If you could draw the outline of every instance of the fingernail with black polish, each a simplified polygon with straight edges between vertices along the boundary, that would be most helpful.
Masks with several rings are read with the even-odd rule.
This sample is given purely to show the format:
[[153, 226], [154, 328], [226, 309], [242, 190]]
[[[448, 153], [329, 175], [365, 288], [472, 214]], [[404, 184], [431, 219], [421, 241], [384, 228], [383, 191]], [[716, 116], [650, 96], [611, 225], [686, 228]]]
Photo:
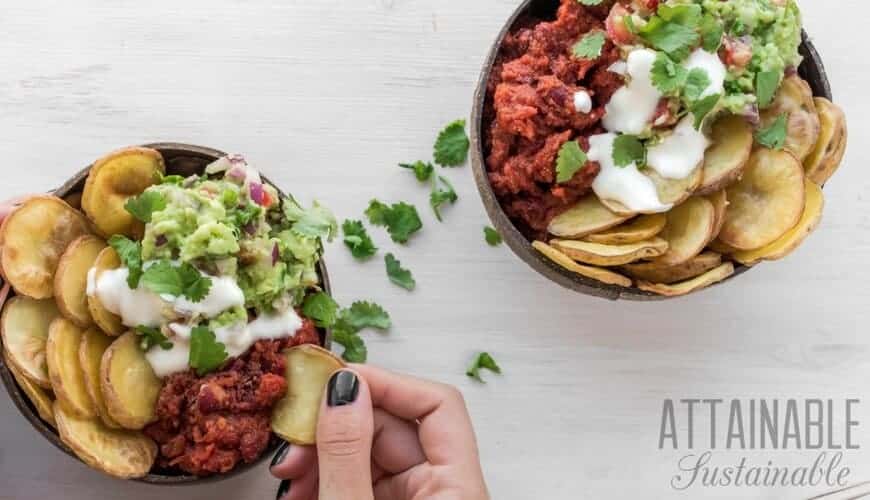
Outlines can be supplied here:
[[287, 455], [291, 446], [288, 442], [284, 442], [279, 448], [272, 460], [270, 465], [270, 469], [271, 468], [281, 463]]
[[327, 398], [328, 407], [343, 406], [353, 403], [357, 398], [359, 390], [359, 382], [356, 374], [350, 371], [343, 370], [333, 374], [328, 383]]
[[291, 480], [282, 480], [277, 491], [276, 500], [280, 500], [289, 490], [291, 485]]

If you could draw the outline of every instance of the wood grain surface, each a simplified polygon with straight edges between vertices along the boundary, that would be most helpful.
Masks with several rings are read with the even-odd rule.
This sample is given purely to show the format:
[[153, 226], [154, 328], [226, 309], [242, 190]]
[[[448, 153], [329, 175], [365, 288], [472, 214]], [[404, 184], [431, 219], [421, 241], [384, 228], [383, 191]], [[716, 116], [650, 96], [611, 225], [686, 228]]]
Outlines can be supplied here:
[[[474, 85], [490, 42], [518, 2], [511, 0], [156, 0], [148, 3], [117, 0], [66, 2], [35, 0], [7, 4], [0, 19], [0, 117], [1, 197], [50, 189], [98, 156], [120, 145], [175, 140], [243, 153], [279, 185], [308, 201], [316, 197], [344, 217], [360, 217], [370, 198], [416, 202], [424, 219], [425, 229], [406, 247], [396, 247], [381, 229], [372, 232], [383, 252], [391, 251], [415, 273], [419, 288], [411, 294], [388, 283], [380, 258], [360, 265], [337, 243], [326, 254], [339, 301], [374, 299], [391, 311], [396, 326], [389, 335], [366, 334], [372, 363], [459, 385], [475, 420], [488, 481], [495, 499], [664, 498], [807, 498], [829, 488], [699, 488], [677, 493], [670, 486], [677, 459], [688, 452], [657, 449], [661, 403], [664, 398], [859, 398], [859, 449], [845, 452], [853, 481], [870, 480], [870, 398], [863, 402], [870, 378], [870, 270], [866, 264], [870, 245], [870, 177], [861, 159], [870, 127], [870, 62], [861, 49], [870, 21], [863, 1], [802, 0], [805, 23], [827, 65], [836, 100], [846, 108], [852, 141], [843, 167], [826, 188], [826, 212], [820, 229], [799, 251], [783, 262], [763, 265], [727, 285], [685, 299], [659, 303], [613, 303], [572, 293], [544, 280], [503, 247], [489, 248], [481, 231], [487, 222], [468, 167], [446, 171], [461, 197], [439, 225], [427, 207], [428, 193], [397, 162], [429, 158], [435, 135], [444, 123], [469, 114]], [[0, 395], [0, 500], [46, 498], [155, 500], [231, 498], [272, 499], [278, 484], [264, 468], [222, 483], [193, 488], [163, 488], [112, 480], [59, 453], [26, 423], [5, 395]], [[465, 364], [478, 349], [490, 350], [505, 373], [482, 386], [464, 377]], [[785, 465], [811, 463], [814, 451], [721, 452], [724, 462], [743, 455]]]

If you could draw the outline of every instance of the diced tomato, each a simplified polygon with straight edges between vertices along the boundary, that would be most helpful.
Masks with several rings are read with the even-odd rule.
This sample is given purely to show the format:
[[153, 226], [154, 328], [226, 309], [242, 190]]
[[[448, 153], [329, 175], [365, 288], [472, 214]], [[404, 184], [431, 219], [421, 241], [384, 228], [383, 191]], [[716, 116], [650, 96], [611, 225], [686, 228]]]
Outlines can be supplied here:
[[273, 198], [272, 197], [267, 190], [263, 190], [263, 195], [262, 202], [260, 203], [263, 207], [269, 209], [267, 208], [271, 207], [274, 202]]
[[723, 38], [723, 44], [720, 50], [720, 57], [726, 65], [732, 68], [745, 68], [751, 61], [753, 55], [751, 45], [737, 38], [727, 36]]
[[652, 13], [656, 11], [661, 0], [633, 0], [633, 4], [636, 10], [646, 13]]
[[608, 17], [605, 22], [606, 30], [609, 38], [617, 45], [628, 45], [634, 42], [634, 36], [625, 24], [625, 17], [630, 14], [627, 8], [619, 3], [615, 3]]

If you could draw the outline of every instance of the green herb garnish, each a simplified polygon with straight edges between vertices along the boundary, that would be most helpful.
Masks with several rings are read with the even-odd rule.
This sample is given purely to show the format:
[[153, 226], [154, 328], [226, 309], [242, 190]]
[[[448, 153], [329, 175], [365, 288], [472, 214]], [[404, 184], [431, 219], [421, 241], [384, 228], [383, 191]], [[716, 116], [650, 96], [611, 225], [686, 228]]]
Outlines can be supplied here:
[[787, 114], [783, 113], [768, 127], [761, 129], [756, 133], [755, 138], [758, 143], [766, 147], [777, 150], [783, 149], [787, 135]]
[[435, 176], [432, 180], [432, 189], [430, 195], [430, 204], [435, 214], [438, 221], [442, 221], [440, 210], [441, 206], [445, 203], [453, 204], [457, 201], [458, 197], [453, 187], [445, 177], [441, 176]]
[[487, 369], [497, 374], [501, 374], [501, 369], [492, 356], [486, 352], [481, 352], [476, 356], [471, 365], [466, 372], [466, 375], [482, 383], [485, 383], [480, 374], [480, 369]]
[[501, 244], [503, 240], [501, 236], [494, 228], [488, 226], [484, 227], [484, 231], [485, 241], [491, 246], [497, 246]]
[[189, 263], [183, 263], [177, 267], [167, 260], [160, 260], [146, 269], [142, 275], [141, 280], [142, 284], [153, 292], [162, 295], [166, 294], [177, 297], [185, 297], [194, 303], [202, 301], [211, 289], [212, 279], [201, 273]]
[[586, 35], [572, 47], [572, 54], [577, 58], [594, 60], [600, 57], [606, 40], [605, 33], [602, 31], [596, 31]]
[[759, 108], [766, 108], [772, 103], [780, 83], [781, 71], [761, 71], [756, 76], [756, 94]]
[[465, 163], [470, 144], [469, 139], [465, 131], [465, 120], [461, 119], [453, 122], [446, 126], [440, 133], [436, 141], [434, 148], [434, 159], [440, 166], [451, 167], [459, 166]]
[[167, 202], [163, 195], [156, 191], [147, 190], [138, 196], [129, 198], [125, 205], [125, 209], [138, 220], [145, 223], [151, 222], [153, 213], [164, 210], [167, 206]]
[[163, 333], [157, 328], [140, 325], [135, 328], [136, 333], [140, 336], [140, 346], [143, 351], [147, 351], [156, 345], [157, 346], [164, 350], [168, 350], [172, 349], [173, 345]]
[[410, 291], [415, 288], [416, 283], [410, 271], [401, 267], [401, 263], [392, 253], [388, 253], [385, 257], [386, 272], [391, 282]]
[[564, 183], [570, 181], [578, 171], [582, 169], [587, 163], [587, 155], [580, 147], [577, 141], [571, 140], [562, 145], [558, 153], [556, 164], [557, 183]]
[[694, 127], [696, 130], [700, 130], [706, 117], [710, 114], [719, 102], [722, 96], [722, 95], [719, 93], [707, 96], [699, 100], [690, 103], [689, 108], [690, 112], [694, 115]]
[[303, 302], [302, 311], [303, 315], [313, 320], [318, 327], [330, 327], [335, 324], [338, 317], [338, 304], [326, 292], [320, 292], [307, 296]]
[[632, 135], [624, 134], [615, 138], [613, 145], [613, 160], [616, 166], [621, 167], [626, 167], [634, 163], [638, 168], [646, 164], [646, 149], [642, 141], [637, 137]]
[[122, 263], [128, 270], [127, 284], [130, 289], [137, 289], [142, 273], [141, 244], [121, 235], [114, 235], [108, 241], [109, 245], [116, 251]]
[[418, 161], [412, 164], [398, 164], [401, 168], [413, 170], [414, 174], [418, 181], [425, 182], [429, 180], [434, 170], [434, 166], [430, 163], [427, 163], [422, 161]]
[[416, 209], [413, 205], [401, 202], [388, 206], [375, 199], [371, 201], [368, 208], [365, 213], [371, 224], [386, 227], [393, 241], [402, 244], [406, 243], [411, 236], [422, 228], [422, 222]]
[[703, 93], [712, 83], [706, 71], [700, 68], [694, 68], [688, 72], [683, 90], [684, 98], [690, 102], [697, 101]]
[[191, 330], [189, 360], [189, 366], [195, 369], [198, 375], [202, 376], [220, 367], [228, 357], [228, 355], [224, 344], [217, 341], [214, 332], [204, 326], [197, 326]]
[[685, 84], [688, 74], [687, 70], [681, 65], [676, 63], [665, 52], [658, 52], [651, 70], [651, 79], [653, 84], [662, 94], [669, 95], [678, 95]]
[[344, 235], [344, 243], [350, 250], [354, 258], [362, 260], [370, 257], [376, 254], [377, 248], [368, 234], [362, 222], [358, 220], [345, 220], [342, 227]]

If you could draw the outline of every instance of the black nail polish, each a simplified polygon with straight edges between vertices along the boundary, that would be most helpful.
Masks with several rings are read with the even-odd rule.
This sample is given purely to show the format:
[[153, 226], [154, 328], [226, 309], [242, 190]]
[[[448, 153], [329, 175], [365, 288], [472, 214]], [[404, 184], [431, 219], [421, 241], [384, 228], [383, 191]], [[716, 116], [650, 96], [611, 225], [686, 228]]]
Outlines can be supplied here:
[[277, 465], [282, 462], [287, 455], [289, 451], [290, 447], [290, 443], [284, 441], [281, 445], [273, 458], [271, 462], [270, 467], [271, 468]]
[[291, 485], [291, 480], [282, 480], [277, 491], [276, 500], [280, 500], [289, 490]]
[[359, 390], [359, 383], [356, 374], [350, 371], [343, 370], [333, 374], [328, 383], [327, 398], [328, 407], [343, 406], [353, 403], [357, 398]]

